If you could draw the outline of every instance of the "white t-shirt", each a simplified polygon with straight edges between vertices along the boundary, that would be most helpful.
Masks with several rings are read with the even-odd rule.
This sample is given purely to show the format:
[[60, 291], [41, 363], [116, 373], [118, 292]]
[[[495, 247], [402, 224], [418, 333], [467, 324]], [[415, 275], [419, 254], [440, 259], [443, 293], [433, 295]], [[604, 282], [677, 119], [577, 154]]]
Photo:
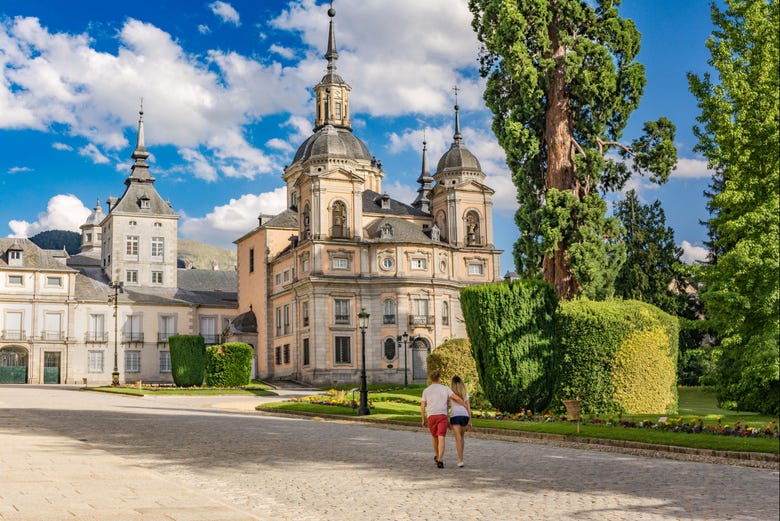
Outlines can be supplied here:
[[439, 383], [429, 385], [422, 393], [422, 400], [426, 405], [426, 413], [427, 417], [434, 415], [447, 415], [448, 411], [448, 401], [453, 392], [450, 388]]
[[[450, 417], [461, 416], [470, 417], [467, 409], [465, 406], [461, 405], [453, 400], [450, 404]], [[467, 392], [464, 402], [469, 402], [469, 396]]]

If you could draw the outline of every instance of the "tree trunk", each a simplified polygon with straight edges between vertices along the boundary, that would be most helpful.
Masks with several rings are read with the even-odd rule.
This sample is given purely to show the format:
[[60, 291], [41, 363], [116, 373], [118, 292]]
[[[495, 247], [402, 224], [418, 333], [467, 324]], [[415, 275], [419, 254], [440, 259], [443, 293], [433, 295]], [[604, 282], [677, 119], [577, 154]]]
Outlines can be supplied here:
[[[554, 188], [563, 191], [569, 190], [579, 197], [572, 152], [573, 142], [570, 108], [570, 101], [566, 90], [565, 67], [564, 63], [566, 47], [559, 43], [556, 14], [548, 29], [554, 51], [552, 57], [556, 64], [552, 72], [545, 116], [545, 137], [547, 156], [546, 189]], [[568, 259], [568, 245], [562, 240], [551, 256], [545, 256], [543, 263], [544, 278], [554, 286], [556, 292], [562, 299], [571, 299], [581, 287], [574, 277]]]

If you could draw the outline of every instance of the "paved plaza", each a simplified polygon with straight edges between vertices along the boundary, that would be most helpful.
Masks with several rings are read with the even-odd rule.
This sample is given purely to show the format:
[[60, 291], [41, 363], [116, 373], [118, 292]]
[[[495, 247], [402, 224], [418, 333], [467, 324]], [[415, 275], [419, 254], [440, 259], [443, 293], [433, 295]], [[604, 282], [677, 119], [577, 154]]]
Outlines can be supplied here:
[[778, 471], [658, 459], [490, 439], [467, 439], [466, 468], [456, 468], [453, 438], [449, 437], [444, 470], [435, 469], [428, 432], [396, 430], [316, 420], [270, 416], [253, 412], [253, 407], [265, 399], [252, 397], [124, 396], [80, 391], [72, 387], [0, 386], [0, 521], [117, 520], [216, 521], [273, 520], [487, 520], [560, 519], [603, 520], [717, 519], [778, 520]]

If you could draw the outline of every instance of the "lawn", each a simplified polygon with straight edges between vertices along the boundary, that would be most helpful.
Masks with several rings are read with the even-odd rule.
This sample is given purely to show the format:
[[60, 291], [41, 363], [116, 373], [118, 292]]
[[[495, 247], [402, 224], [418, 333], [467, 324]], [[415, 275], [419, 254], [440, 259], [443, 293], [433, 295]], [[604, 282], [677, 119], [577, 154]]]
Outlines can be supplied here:
[[272, 387], [262, 382], [254, 381], [248, 385], [240, 388], [233, 388], [181, 387], [153, 385], [148, 384], [142, 385], [140, 389], [136, 385], [89, 387], [83, 389], [87, 390], [137, 396], [152, 395], [242, 395], [265, 396], [276, 396], [277, 394], [271, 390]]
[[[769, 437], [730, 435], [720, 435], [704, 432], [673, 432], [674, 425], [700, 425], [718, 430], [749, 427], [763, 430], [768, 427], [777, 433], [777, 419], [750, 412], [729, 411], [718, 408], [714, 393], [698, 388], [679, 388], [679, 415], [667, 418], [667, 425], [648, 428], [622, 426], [621, 422], [647, 425], [648, 421], [655, 424], [668, 415], [588, 415], [584, 417], [578, 433], [576, 422], [562, 421], [553, 415], [535, 414], [525, 415], [521, 419], [496, 419], [496, 410], [475, 410], [473, 423], [476, 428], [484, 428], [555, 434], [578, 437], [611, 439], [716, 450], [780, 453], [780, 440], [777, 436]], [[371, 407], [371, 419], [399, 421], [414, 424], [420, 424], [419, 405], [422, 385], [408, 388], [390, 389], [375, 388], [369, 391], [369, 403]], [[264, 410], [281, 410], [348, 416], [355, 416], [355, 410], [350, 406], [353, 395], [348, 389], [330, 391], [309, 399], [265, 404], [257, 408]]]

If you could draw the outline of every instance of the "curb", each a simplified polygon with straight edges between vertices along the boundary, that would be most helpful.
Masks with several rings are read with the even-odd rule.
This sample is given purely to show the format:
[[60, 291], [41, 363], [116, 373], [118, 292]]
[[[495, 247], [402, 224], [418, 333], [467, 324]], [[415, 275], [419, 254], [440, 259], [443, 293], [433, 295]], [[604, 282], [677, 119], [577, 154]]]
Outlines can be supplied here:
[[[483, 439], [500, 439], [506, 441], [521, 441], [563, 445], [571, 448], [609, 451], [672, 459], [685, 459], [691, 461], [705, 461], [713, 463], [766, 468], [777, 468], [780, 464], [780, 454], [772, 453], [725, 451], [655, 444], [622, 440], [614, 440], [602, 438], [591, 438], [568, 435], [553, 434], [475, 427], [468, 435]], [[374, 427], [413, 431], [420, 431], [420, 427], [406, 422], [339, 415], [314, 413], [301, 411], [275, 410], [256, 408], [255, 410], [263, 414], [283, 416], [295, 416], [346, 423], [358, 423]]]

